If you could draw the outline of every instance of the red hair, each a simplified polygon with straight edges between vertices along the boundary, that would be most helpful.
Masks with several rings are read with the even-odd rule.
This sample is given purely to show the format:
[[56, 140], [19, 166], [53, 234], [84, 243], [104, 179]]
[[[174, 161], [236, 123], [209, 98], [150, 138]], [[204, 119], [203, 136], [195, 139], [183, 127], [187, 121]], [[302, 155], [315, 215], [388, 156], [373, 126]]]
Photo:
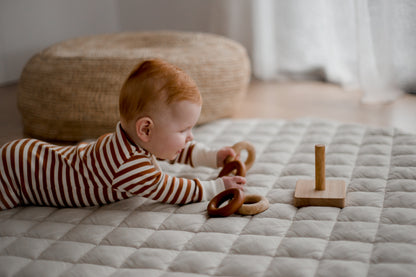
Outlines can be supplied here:
[[158, 59], [153, 59], [144, 61], [138, 64], [130, 74], [122, 86], [119, 98], [119, 106], [120, 116], [126, 123], [137, 119], [138, 116], [146, 114], [155, 103], [162, 101], [167, 104], [177, 101], [187, 100], [200, 105], [202, 104], [202, 99], [199, 91], [195, 83], [190, 76], [179, 68], [173, 65]]

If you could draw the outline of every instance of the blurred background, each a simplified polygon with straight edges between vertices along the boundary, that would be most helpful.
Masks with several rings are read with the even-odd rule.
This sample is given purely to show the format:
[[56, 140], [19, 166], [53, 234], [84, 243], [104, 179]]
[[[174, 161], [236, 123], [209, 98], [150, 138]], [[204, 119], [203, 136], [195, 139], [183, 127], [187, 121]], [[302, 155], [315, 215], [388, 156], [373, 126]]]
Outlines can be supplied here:
[[352, 1], [308, 0], [262, 0], [258, 1], [242, 0], [174, 0], [119, 0], [17, 0], [1, 0], [0, 8], [0, 84], [17, 80], [24, 65], [33, 54], [54, 43], [78, 36], [125, 31], [156, 30], [178, 30], [210, 32], [226, 36], [240, 42], [246, 47], [252, 60], [254, 77], [265, 80], [301, 79], [319, 79], [340, 84], [347, 88], [365, 88], [367, 101], [388, 100], [397, 96], [391, 91], [379, 91], [394, 88], [405, 91], [416, 91], [416, 4], [413, 0], [390, 1], [386, 0], [358, 0]]
[[[342, 1], [320, 0], [209, 0], [119, 0], [0, 0], [0, 87], [9, 87], [18, 82], [22, 69], [31, 56], [54, 43], [80, 36], [127, 31], [174, 30], [205, 32], [219, 34], [240, 42], [247, 49], [252, 65], [252, 83], [249, 88], [248, 101], [242, 109], [248, 111], [235, 116], [254, 116], [297, 117], [305, 114], [291, 114], [303, 97], [303, 109], [308, 115], [336, 118], [336, 113], [343, 115], [337, 119], [359, 121], [363, 123], [411, 128], [416, 117], [416, 103], [411, 93], [416, 92], [416, 2], [409, 0], [360, 0]], [[266, 102], [274, 101], [284, 103], [280, 110], [286, 110], [285, 114], [273, 113], [273, 106], [250, 114], [250, 107], [257, 97], [252, 93], [263, 94]], [[325, 104], [314, 110], [309, 109], [308, 104], [318, 99]], [[365, 106], [369, 103], [382, 103], [383, 106]], [[320, 113], [326, 109], [331, 112], [325, 114]], [[2, 120], [8, 115], [3, 111]]]

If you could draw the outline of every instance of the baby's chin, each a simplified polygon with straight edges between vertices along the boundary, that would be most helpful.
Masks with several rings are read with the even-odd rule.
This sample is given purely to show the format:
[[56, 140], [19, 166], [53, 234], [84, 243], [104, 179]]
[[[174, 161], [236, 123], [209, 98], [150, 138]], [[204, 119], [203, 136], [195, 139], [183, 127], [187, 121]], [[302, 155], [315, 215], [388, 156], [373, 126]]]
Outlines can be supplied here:
[[171, 160], [173, 160], [177, 158], [178, 158], [178, 157], [182, 151], [182, 149], [180, 150], [174, 154]]
[[174, 153], [176, 154], [166, 155], [157, 157], [158, 159], [172, 161], [176, 159], [179, 155], [179, 153]]
[[175, 153], [170, 153], [170, 154], [165, 152], [164, 155], [155, 155], [158, 159], [167, 160], [173, 161], [174, 160], [179, 156], [183, 149], [180, 150]]

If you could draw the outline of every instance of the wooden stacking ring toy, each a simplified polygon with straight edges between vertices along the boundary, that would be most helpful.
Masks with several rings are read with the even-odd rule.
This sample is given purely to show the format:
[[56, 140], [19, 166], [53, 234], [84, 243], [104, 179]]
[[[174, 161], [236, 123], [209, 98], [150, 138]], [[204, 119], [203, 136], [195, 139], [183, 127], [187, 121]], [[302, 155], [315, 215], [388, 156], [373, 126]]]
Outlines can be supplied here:
[[[244, 162], [245, 164], [245, 169], [248, 170], [251, 168], [255, 160], [255, 157], [256, 155], [254, 146], [250, 143], [246, 141], [242, 141], [233, 145], [231, 148], [233, 148], [237, 155], [241, 153], [242, 150], [246, 150], [248, 155], [246, 161]], [[228, 163], [233, 159], [229, 157], [230, 158], [227, 158], [225, 162], [226, 164]]]
[[245, 177], [246, 175], [246, 168], [244, 164], [240, 161], [239, 160], [235, 160], [225, 164], [223, 168], [220, 172], [218, 176], [218, 178], [229, 175], [231, 173], [234, 171], [235, 171], [235, 176], [240, 176]]
[[[207, 207], [208, 214], [212, 217], [226, 217], [233, 214], [240, 208], [244, 201], [244, 192], [239, 189], [235, 188], [231, 188], [223, 191], [217, 195], [213, 198], [212, 198]], [[227, 200], [229, 200], [228, 204], [223, 207], [219, 207]]]
[[254, 215], [263, 212], [269, 208], [269, 203], [267, 199], [263, 196], [259, 195], [246, 195], [244, 201], [243, 205], [237, 210], [238, 213], [242, 215]]

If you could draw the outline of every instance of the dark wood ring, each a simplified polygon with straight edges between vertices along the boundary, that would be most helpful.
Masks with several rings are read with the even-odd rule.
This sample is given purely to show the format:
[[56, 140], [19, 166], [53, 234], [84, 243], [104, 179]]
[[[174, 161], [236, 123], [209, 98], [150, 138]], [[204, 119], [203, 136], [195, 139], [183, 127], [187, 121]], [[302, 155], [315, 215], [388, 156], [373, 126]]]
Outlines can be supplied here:
[[220, 172], [218, 176], [218, 178], [229, 175], [231, 173], [235, 170], [236, 170], [235, 176], [240, 176], [245, 177], [246, 175], [246, 169], [244, 163], [243, 163], [239, 160], [235, 160], [225, 164], [223, 168]]
[[[233, 214], [240, 208], [244, 201], [244, 192], [239, 189], [235, 188], [231, 188], [223, 191], [212, 198], [207, 207], [208, 215], [212, 217], [226, 217]], [[223, 207], [219, 208], [226, 200], [229, 200], [229, 203]]]

